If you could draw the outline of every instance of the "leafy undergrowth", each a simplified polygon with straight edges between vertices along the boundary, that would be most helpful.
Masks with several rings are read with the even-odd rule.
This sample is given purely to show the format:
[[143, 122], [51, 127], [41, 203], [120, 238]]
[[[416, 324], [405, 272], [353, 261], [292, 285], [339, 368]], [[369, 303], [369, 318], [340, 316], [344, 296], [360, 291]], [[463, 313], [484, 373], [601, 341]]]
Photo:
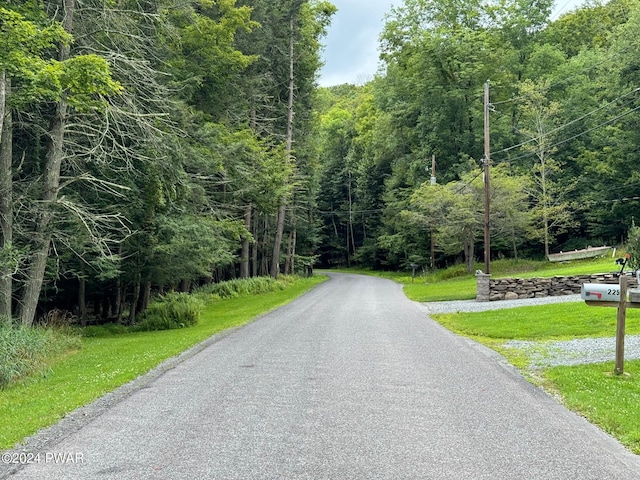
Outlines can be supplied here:
[[79, 348], [81, 344], [80, 338], [68, 329], [35, 327], [29, 328], [13, 324], [7, 321], [0, 323], [0, 389], [23, 377], [38, 372], [43, 374], [46, 370], [48, 358], [53, 358], [67, 351]]

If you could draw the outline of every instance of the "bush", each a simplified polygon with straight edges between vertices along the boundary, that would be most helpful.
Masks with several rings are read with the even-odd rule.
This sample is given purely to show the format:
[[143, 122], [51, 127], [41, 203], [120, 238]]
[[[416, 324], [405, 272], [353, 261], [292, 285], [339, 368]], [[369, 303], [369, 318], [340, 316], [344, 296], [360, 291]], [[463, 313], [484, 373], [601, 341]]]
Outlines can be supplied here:
[[628, 238], [626, 244], [626, 250], [630, 257], [628, 261], [628, 266], [630, 270], [635, 271], [640, 270], [640, 227], [635, 225], [635, 222], [634, 222], [628, 233]]
[[151, 331], [181, 328], [195, 325], [204, 306], [204, 302], [197, 296], [190, 295], [186, 293], [171, 292], [151, 303], [148, 308], [141, 317], [141, 322], [135, 326], [135, 330], [142, 331]]
[[87, 337], [101, 337], [129, 333], [130, 329], [126, 326], [121, 324], [113, 323], [107, 323], [100, 325], [92, 325], [84, 327], [80, 329], [82, 336]]
[[10, 383], [18, 379], [43, 369], [46, 365], [46, 359], [72, 349], [79, 348], [81, 344], [78, 336], [70, 334], [68, 328], [64, 331], [52, 328], [36, 327], [27, 327], [15, 325], [8, 321], [0, 322], [0, 388], [6, 387]]
[[257, 277], [246, 279], [238, 279], [206, 285], [198, 289], [198, 293], [213, 295], [219, 298], [234, 298], [243, 295], [252, 295], [274, 291], [282, 290], [292, 281], [290, 277], [286, 276], [280, 276], [277, 280], [270, 277]]

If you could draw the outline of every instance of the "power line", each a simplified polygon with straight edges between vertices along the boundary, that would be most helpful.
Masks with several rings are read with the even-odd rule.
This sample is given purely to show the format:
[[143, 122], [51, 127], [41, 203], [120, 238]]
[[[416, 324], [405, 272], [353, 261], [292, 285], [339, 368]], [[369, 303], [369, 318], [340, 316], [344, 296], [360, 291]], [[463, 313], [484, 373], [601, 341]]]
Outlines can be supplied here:
[[[547, 147], [548, 150], [573, 140], [612, 123], [640, 109], [640, 105], [619, 115], [600, 124], [567, 138], [561, 140]], [[531, 157], [536, 155], [536, 152], [530, 152], [513, 157], [505, 158], [501, 160], [516, 161], [525, 158]], [[518, 146], [521, 146], [532, 141], [538, 141], [545, 136], [541, 136]], [[501, 153], [502, 151], [495, 153]]]
[[497, 154], [504, 153], [509, 151], [526, 145], [530, 143], [539, 141], [544, 138], [580, 121], [606, 108], [620, 100], [640, 90], [640, 86], [620, 96], [604, 105], [593, 110], [581, 116], [549, 131], [538, 137], [533, 138], [521, 143], [495, 152], [491, 152], [492, 155]]

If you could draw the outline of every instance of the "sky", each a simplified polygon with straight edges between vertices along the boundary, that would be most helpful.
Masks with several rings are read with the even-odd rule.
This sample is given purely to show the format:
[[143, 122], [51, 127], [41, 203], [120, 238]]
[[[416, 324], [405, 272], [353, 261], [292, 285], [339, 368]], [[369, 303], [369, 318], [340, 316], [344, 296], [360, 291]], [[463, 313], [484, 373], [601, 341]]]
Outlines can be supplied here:
[[372, 79], [377, 70], [378, 62], [378, 39], [384, 25], [384, 15], [390, 11], [392, 5], [399, 5], [402, 0], [330, 0], [337, 7], [338, 11], [333, 17], [331, 25], [324, 40], [325, 47], [323, 56], [325, 64], [320, 73], [319, 85], [324, 86], [338, 85], [343, 83], [363, 84]]
[[[372, 79], [378, 68], [378, 51], [379, 37], [385, 22], [385, 15], [390, 11], [392, 6], [402, 5], [402, 0], [330, 0], [339, 9], [332, 19], [332, 23], [323, 42], [325, 46], [323, 57], [325, 64], [320, 73], [319, 84], [324, 87], [346, 83], [361, 85]], [[583, 0], [556, 0], [556, 6], [552, 19], [563, 13], [570, 11], [575, 5], [581, 4]]]

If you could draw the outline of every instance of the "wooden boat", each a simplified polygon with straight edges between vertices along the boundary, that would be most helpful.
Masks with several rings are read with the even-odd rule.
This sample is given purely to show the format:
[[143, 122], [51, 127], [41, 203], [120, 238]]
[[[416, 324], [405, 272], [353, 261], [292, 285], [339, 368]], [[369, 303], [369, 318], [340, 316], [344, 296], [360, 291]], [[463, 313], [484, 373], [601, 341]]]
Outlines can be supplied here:
[[607, 246], [603, 246], [601, 247], [589, 247], [585, 249], [582, 249], [565, 252], [561, 252], [547, 255], [550, 262], [557, 262], [575, 260], [579, 259], [592, 258], [605, 255], [612, 248]]

